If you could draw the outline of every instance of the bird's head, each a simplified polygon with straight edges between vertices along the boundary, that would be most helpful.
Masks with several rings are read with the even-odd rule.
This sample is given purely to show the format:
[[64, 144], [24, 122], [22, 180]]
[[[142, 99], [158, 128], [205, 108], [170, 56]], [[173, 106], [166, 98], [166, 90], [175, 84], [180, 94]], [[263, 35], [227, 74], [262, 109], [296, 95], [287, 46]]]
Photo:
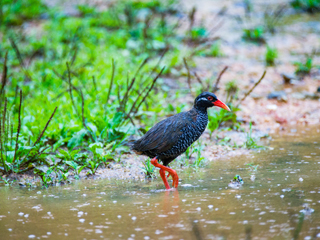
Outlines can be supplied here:
[[222, 108], [228, 111], [230, 111], [229, 107], [224, 103], [217, 98], [215, 94], [208, 92], [204, 92], [197, 96], [196, 100], [195, 98], [194, 106], [195, 108], [200, 109], [204, 109], [215, 106]]

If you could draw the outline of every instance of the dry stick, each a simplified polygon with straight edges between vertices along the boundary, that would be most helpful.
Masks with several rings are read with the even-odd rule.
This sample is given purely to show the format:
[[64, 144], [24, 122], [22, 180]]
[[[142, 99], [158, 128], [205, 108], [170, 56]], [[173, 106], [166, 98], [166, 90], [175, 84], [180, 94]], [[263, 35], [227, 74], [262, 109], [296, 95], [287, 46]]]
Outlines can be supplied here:
[[204, 90], [205, 86], [203, 82], [196, 72], [194, 72], [194, 76], [195, 74], [196, 79], [201, 85]]
[[53, 112], [45, 126], [43, 130], [34, 144], [34, 146], [40, 141], [50, 122], [52, 119], [57, 109], [57, 107], [56, 107]]
[[1, 87], [0, 93], [0, 97], [2, 96], [4, 89], [5, 86], [7, 82], [7, 70], [8, 72], [7, 64], [8, 50], [5, 55], [4, 65], [3, 66], [3, 70], [1, 82], [2, 86]]
[[4, 135], [5, 138], [6, 136], [6, 134], [5, 129], [6, 131], [5, 127], [5, 123], [7, 110], [7, 99], [5, 96], [5, 102], [3, 116], [2, 123], [2, 127], [3, 127], [2, 131]]
[[244, 96], [239, 102], [236, 106], [237, 109], [241, 103], [245, 100], [248, 95], [250, 95], [250, 94], [261, 81], [262, 81], [266, 74], [266, 70], [265, 70], [261, 77], [254, 85]]
[[28, 71], [25, 67], [25, 64], [22, 58], [20, 51], [13, 38], [11, 37], [9, 37], [9, 40], [14, 50], [19, 61], [21, 67], [23, 71], [27, 78], [29, 78], [31, 81], [31, 76]]
[[5, 172], [6, 170], [6, 166], [5, 161], [3, 157], [3, 151], [2, 136], [2, 131], [1, 120], [0, 123], [0, 144], [1, 158], [4, 169]]
[[114, 79], [115, 71], [115, 63], [113, 58], [112, 61], [112, 74], [111, 76], [109, 88], [107, 96], [106, 104], [108, 104], [109, 99], [111, 92]]
[[216, 80], [216, 82], [214, 88], [213, 87], [212, 92], [214, 92], [218, 90], [218, 86], [222, 76], [226, 71], [228, 68], [228, 66], [225, 66], [223, 70], [221, 71]]
[[72, 87], [73, 87], [71, 83], [71, 74], [68, 62], [66, 62], [67, 69], [68, 75], [69, 92], [69, 94], [71, 98], [72, 103], [77, 115], [80, 116], [74, 101], [72, 91]]
[[90, 137], [92, 141], [92, 142], [96, 142], [95, 141], [88, 128], [85, 122], [84, 111], [84, 99], [82, 91], [80, 90], [82, 102], [81, 108], [82, 110], [82, 119], [83, 127], [85, 127], [87, 131], [88, 132]]
[[132, 78], [130, 86], [128, 86], [129, 84], [128, 85], [128, 80], [129, 78], [127, 77], [127, 90], [123, 99], [120, 104], [119, 108], [122, 109], [124, 105], [124, 111], [125, 109], [125, 105], [127, 101], [127, 99], [129, 95], [129, 93], [136, 79], [136, 78], [140, 71], [147, 62], [148, 62], [149, 58], [146, 58], [139, 67], [136, 72], [133, 78]]
[[19, 137], [21, 126], [21, 115], [22, 99], [22, 92], [20, 89], [20, 101], [18, 115], [18, 125], [17, 130], [16, 141], [14, 155], [13, 160], [12, 162], [14, 163], [16, 158], [16, 154], [18, 149], [18, 143]]
[[185, 57], [184, 59], [183, 57], [184, 64], [187, 70], [188, 74], [188, 80], [187, 78], [189, 88], [192, 95], [193, 95], [192, 89], [191, 86], [191, 79], [190, 70]]
[[159, 73], [154, 79], [151, 86], [150, 87], [145, 95], [142, 100], [137, 107], [134, 113], [138, 113], [137, 112], [141, 105], [145, 100], [147, 96], [148, 96], [150, 92], [153, 88], [157, 80], [164, 70], [165, 68], [164, 66]]

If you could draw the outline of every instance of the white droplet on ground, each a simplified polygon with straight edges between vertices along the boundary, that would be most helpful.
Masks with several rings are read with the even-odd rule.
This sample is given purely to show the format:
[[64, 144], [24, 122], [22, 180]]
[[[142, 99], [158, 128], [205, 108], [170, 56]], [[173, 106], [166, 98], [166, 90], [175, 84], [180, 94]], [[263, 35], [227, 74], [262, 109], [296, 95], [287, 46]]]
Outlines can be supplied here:
[[229, 214], [233, 215], [237, 214], [235, 212], [230, 212]]
[[201, 208], [199, 207], [195, 209], [198, 211], [201, 211]]
[[11, 227], [10, 229], [9, 227], [8, 231], [12, 231]]
[[84, 223], [85, 221], [85, 219], [79, 219], [79, 222]]
[[145, 240], [149, 240], [151, 238], [149, 236], [145, 236], [144, 238]]
[[18, 213], [19, 216], [23, 216], [24, 214], [25, 213], [22, 212]]
[[37, 236], [33, 235], [29, 235], [28, 238], [35, 238]]
[[213, 205], [208, 205], [208, 208], [211, 209], [213, 208]]
[[239, 199], [241, 198], [241, 195], [236, 195], [235, 197]]
[[29, 214], [25, 214], [24, 217], [27, 218], [29, 217]]
[[155, 234], [159, 235], [158, 234], [164, 233], [162, 232], [164, 231], [157, 230], [156, 229]]
[[300, 177], [299, 180], [301, 183], [304, 179]]
[[93, 222], [89, 222], [90, 225], [93, 225]]
[[266, 213], [267, 212], [263, 211], [258, 214], [261, 215], [262, 215]]
[[51, 235], [51, 232], [47, 232], [47, 235]]
[[134, 221], [137, 219], [134, 215], [132, 218], [133, 222]]
[[41, 194], [41, 191], [38, 191], [37, 194]]
[[101, 231], [103, 230], [98, 229], [95, 229], [95, 233], [100, 234], [104, 233]]
[[117, 201], [113, 201], [113, 203], [117, 203]]
[[284, 198], [284, 195], [280, 195], [280, 198]]
[[120, 219], [121, 217], [121, 215], [116, 216]]

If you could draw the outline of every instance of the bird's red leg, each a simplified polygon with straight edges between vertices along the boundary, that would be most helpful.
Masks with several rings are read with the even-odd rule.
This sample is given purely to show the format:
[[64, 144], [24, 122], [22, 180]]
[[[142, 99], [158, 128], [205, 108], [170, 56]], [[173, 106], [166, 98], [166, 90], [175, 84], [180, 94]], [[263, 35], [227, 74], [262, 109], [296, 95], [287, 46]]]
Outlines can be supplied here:
[[171, 189], [170, 188], [169, 184], [165, 175], [165, 171], [162, 169], [161, 168], [159, 172], [162, 179], [167, 190]]
[[[179, 179], [178, 175], [177, 175], [176, 171], [168, 167], [162, 165], [158, 163], [157, 157], [156, 157], [152, 159], [151, 162], [154, 166], [160, 168], [160, 174], [162, 178], [167, 189], [169, 189], [171, 188], [167, 188], [166, 182], [167, 183], [168, 183], [166, 178], [164, 170], [165, 171], [170, 172], [168, 173], [172, 176], [173, 182], [172, 186], [176, 188], [178, 187]], [[162, 170], [164, 171], [161, 171]]]

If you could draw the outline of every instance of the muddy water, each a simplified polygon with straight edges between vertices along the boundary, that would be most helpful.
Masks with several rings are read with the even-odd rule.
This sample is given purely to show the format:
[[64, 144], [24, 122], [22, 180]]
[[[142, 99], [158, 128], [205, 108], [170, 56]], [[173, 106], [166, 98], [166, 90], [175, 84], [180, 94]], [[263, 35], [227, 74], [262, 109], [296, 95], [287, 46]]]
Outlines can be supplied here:
[[[315, 211], [305, 214], [299, 239], [320, 239], [320, 132], [318, 128], [300, 130], [292, 129], [288, 135], [280, 136], [270, 142], [271, 150], [256, 152], [250, 155], [227, 160], [223, 159], [213, 162], [208, 168], [192, 173], [180, 171], [181, 180], [179, 191], [165, 192], [160, 178], [150, 182], [136, 182], [80, 181], [64, 186], [30, 190], [17, 187], [0, 186], [0, 239], [141, 239], [291, 239], [298, 226], [298, 221], [305, 204]], [[245, 183], [238, 189], [229, 188], [228, 183], [237, 174], [241, 175]]]

